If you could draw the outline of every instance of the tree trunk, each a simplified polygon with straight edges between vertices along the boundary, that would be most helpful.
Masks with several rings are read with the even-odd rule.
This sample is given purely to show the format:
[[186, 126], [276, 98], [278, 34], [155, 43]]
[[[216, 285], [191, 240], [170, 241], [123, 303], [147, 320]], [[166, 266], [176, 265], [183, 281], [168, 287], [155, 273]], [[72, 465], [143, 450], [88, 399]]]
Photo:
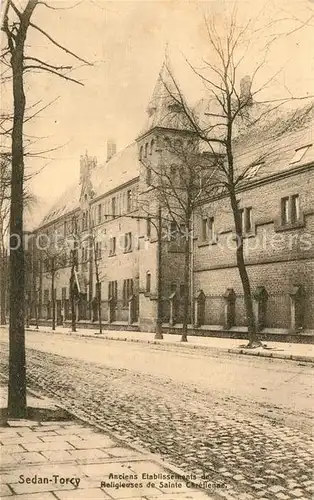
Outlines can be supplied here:
[[236, 233], [237, 237], [236, 242], [237, 247], [236, 252], [236, 261], [243, 289], [248, 331], [248, 346], [261, 345], [261, 342], [257, 338], [257, 333], [254, 315], [253, 304], [250, 282], [244, 259], [242, 230], [235, 190], [230, 190], [230, 200], [233, 214]]
[[76, 317], [75, 302], [74, 283], [75, 280], [74, 275], [74, 267], [75, 265], [73, 261], [71, 268], [70, 287], [70, 291], [71, 311], [71, 328], [72, 332], [76, 332]]
[[56, 327], [56, 323], [55, 299], [55, 289], [54, 291], [55, 285], [55, 274], [54, 263], [52, 263], [51, 270], [51, 294], [52, 314], [52, 329], [54, 332]]
[[14, 112], [12, 135], [12, 163], [11, 186], [10, 227], [10, 313], [9, 340], [9, 372], [8, 395], [8, 415], [13, 418], [26, 418], [26, 373], [25, 350], [24, 307], [25, 280], [24, 261], [23, 222], [23, 184], [24, 178], [23, 123], [25, 108], [25, 98], [23, 84], [23, 54], [24, 42], [17, 46], [11, 60], [12, 67]]
[[183, 342], [187, 342], [188, 327], [189, 317], [189, 301], [190, 279], [190, 220], [188, 219], [185, 226], [186, 228], [186, 234], [184, 240], [184, 286], [183, 309], [183, 323], [181, 341]]
[[102, 334], [102, 327], [101, 310], [101, 291], [100, 287], [101, 285], [97, 280], [97, 297], [98, 313], [99, 329], [99, 333]]
[[161, 206], [158, 209], [158, 217], [157, 240], [157, 313], [156, 324], [155, 339], [163, 339], [162, 328], [162, 221]]
[[6, 304], [7, 274], [7, 262], [6, 253], [2, 246], [0, 248], [0, 324], [5, 326], [6, 322]]
[[37, 330], [39, 328], [38, 317], [38, 293], [36, 289], [35, 292], [35, 301], [34, 305], [35, 311], [34, 310], [35, 314], [35, 324]]

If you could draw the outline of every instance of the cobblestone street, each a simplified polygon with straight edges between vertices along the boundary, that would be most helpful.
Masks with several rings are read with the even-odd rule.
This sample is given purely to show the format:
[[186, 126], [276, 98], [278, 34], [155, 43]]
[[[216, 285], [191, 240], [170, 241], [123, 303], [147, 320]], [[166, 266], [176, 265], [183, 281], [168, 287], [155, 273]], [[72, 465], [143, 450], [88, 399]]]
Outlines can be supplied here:
[[[131, 444], [138, 444], [151, 452], [160, 454], [164, 459], [188, 473], [206, 474], [211, 481], [223, 483], [229, 488], [216, 491], [219, 496], [234, 500], [269, 499], [287, 500], [296, 498], [310, 499], [314, 490], [311, 465], [313, 440], [307, 430], [290, 424], [284, 413], [278, 418], [260, 402], [254, 405], [254, 416], [249, 402], [224, 394], [219, 397], [217, 393], [189, 381], [185, 382], [120, 368], [115, 369], [104, 364], [85, 361], [28, 348], [27, 353], [28, 383], [30, 388], [42, 390], [89, 422], [97, 424], [124, 437]], [[2, 342], [1, 373], [7, 376], [7, 344]], [[280, 408], [276, 408], [279, 416]]]

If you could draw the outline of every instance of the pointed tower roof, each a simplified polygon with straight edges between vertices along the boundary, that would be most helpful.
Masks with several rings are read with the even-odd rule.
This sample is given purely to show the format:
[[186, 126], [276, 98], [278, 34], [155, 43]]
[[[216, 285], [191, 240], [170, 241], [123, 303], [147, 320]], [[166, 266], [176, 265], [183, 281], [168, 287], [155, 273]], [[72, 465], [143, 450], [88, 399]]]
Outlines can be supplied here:
[[167, 59], [163, 64], [158, 76], [158, 78], [151, 98], [147, 107], [147, 114], [148, 116], [145, 125], [140, 134], [140, 137], [156, 127], [168, 129], [185, 130], [191, 130], [189, 122], [184, 112], [181, 102], [182, 94], [175, 79], [171, 68]]

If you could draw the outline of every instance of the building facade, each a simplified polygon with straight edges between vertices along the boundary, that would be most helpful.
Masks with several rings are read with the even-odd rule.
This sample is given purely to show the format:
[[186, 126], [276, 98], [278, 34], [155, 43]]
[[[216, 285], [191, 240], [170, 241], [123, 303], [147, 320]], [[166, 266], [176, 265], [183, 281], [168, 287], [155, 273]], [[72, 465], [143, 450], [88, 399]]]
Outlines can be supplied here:
[[[70, 291], [70, 277], [74, 268], [77, 291], [76, 318], [80, 325], [94, 325], [98, 320], [97, 289], [101, 298], [101, 317], [105, 328], [125, 329], [129, 328], [155, 332], [159, 298], [162, 304], [161, 317], [165, 329], [176, 332], [182, 321], [182, 302], [184, 294], [183, 266], [184, 256], [182, 245], [166, 235], [171, 223], [160, 209], [152, 180], [166, 156], [169, 161], [166, 144], [179, 140], [188, 143], [193, 139], [193, 133], [182, 114], [162, 91], [162, 80], [160, 76], [148, 107], [145, 127], [132, 144], [118, 153], [112, 140], [108, 145], [108, 159], [101, 165], [86, 153], [80, 160], [80, 184], [68, 188], [31, 235], [28, 293], [31, 322], [37, 316], [39, 322], [50, 321], [54, 312], [51, 304], [55, 302], [56, 324], [71, 322]], [[256, 318], [259, 329], [264, 336], [281, 339], [310, 339], [314, 331], [313, 301], [314, 297], [314, 197], [313, 192], [314, 154], [313, 135], [314, 113], [312, 104], [301, 109], [270, 117], [266, 123], [244, 130], [236, 137], [234, 146], [236, 166], [246, 170], [246, 183], [238, 188], [238, 201], [242, 219], [245, 257], [253, 294]], [[232, 214], [228, 197], [222, 192], [217, 191], [201, 204], [193, 215], [190, 260], [190, 280], [189, 293], [191, 334], [246, 336], [246, 325], [243, 294], [235, 259], [235, 238]], [[57, 232], [59, 244], [57, 250], [51, 244]], [[199, 156], [204, 154], [200, 146]]]

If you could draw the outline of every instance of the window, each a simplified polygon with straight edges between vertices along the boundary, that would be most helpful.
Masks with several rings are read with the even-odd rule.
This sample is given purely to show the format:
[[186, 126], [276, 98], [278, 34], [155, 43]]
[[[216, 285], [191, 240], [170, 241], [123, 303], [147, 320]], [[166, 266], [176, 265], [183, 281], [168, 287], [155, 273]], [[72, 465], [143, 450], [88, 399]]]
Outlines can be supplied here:
[[128, 190], [127, 193], [127, 212], [131, 211], [132, 209], [132, 190]]
[[299, 195], [295, 195], [291, 196], [291, 222], [293, 223], [299, 221], [300, 217], [300, 216]]
[[100, 242], [96, 242], [95, 247], [95, 257], [96, 259], [100, 259], [102, 254], [102, 243]]
[[67, 222], [65, 219], [64, 224], [64, 236], [68, 235], [67, 234]]
[[115, 218], [116, 214], [116, 197], [113, 197], [111, 200], [111, 209], [112, 217]]
[[296, 194], [291, 196], [282, 198], [281, 201], [281, 222], [283, 225], [291, 223], [292, 224], [300, 221], [300, 203], [299, 196], [300, 195]]
[[140, 150], [139, 157], [141, 161], [143, 157], [143, 145], [142, 147], [141, 145]]
[[82, 230], [86, 230], [88, 227], [88, 212], [86, 211], [84, 211], [82, 215]]
[[207, 241], [208, 237], [208, 218], [203, 218], [202, 221], [202, 239], [203, 241]]
[[252, 207], [247, 207], [240, 210], [241, 220], [241, 233], [244, 234], [251, 232], [253, 228], [252, 213]]
[[211, 241], [215, 239], [215, 230], [214, 217], [209, 217], [211, 218], [203, 218], [202, 221], [202, 240], [205, 241]]
[[101, 223], [102, 217], [102, 206], [100, 203], [98, 206], [98, 223]]
[[151, 219], [148, 217], [146, 220], [146, 234], [147, 238], [150, 238], [151, 236]]
[[111, 237], [109, 240], [109, 256], [112, 256], [116, 254], [116, 237]]
[[152, 154], [154, 150], [154, 146], [155, 142], [153, 138], [150, 145], [150, 154]]
[[47, 304], [49, 301], [49, 291], [50, 290], [46, 289], [44, 291], [44, 304]]
[[281, 220], [282, 224], [287, 224], [289, 221], [289, 197], [285, 197], [281, 199]]
[[72, 217], [71, 221], [72, 231], [74, 233], [78, 232], [77, 231], [77, 222], [76, 217]]
[[184, 284], [180, 284], [180, 297], [183, 298], [184, 298], [185, 294], [185, 286]]
[[127, 307], [128, 305], [129, 298], [133, 295], [133, 279], [125, 279], [123, 285], [123, 307]]
[[114, 299], [115, 302], [117, 299], [118, 292], [117, 287], [117, 281], [109, 281], [108, 286], [108, 296], [109, 300], [110, 298]]
[[290, 163], [291, 164], [300, 162], [303, 157], [307, 151], [312, 145], [310, 144], [297, 149], [295, 151], [294, 155], [291, 160]]
[[148, 186], [150, 186], [152, 181], [152, 172], [151, 167], [152, 166], [148, 165], [146, 167], [146, 182]]
[[144, 153], [144, 157], [147, 158], [148, 152], [148, 143], [146, 143], [145, 146]]
[[248, 168], [245, 174], [245, 178], [247, 179], [251, 179], [256, 176], [260, 169], [263, 164], [264, 163], [257, 163], [259, 164], [252, 165]]
[[148, 272], [146, 274], [146, 292], [149, 293], [151, 292], [151, 274], [152, 273]]
[[128, 252], [132, 251], [132, 233], [130, 232], [126, 233], [125, 232], [124, 239], [124, 252]]

